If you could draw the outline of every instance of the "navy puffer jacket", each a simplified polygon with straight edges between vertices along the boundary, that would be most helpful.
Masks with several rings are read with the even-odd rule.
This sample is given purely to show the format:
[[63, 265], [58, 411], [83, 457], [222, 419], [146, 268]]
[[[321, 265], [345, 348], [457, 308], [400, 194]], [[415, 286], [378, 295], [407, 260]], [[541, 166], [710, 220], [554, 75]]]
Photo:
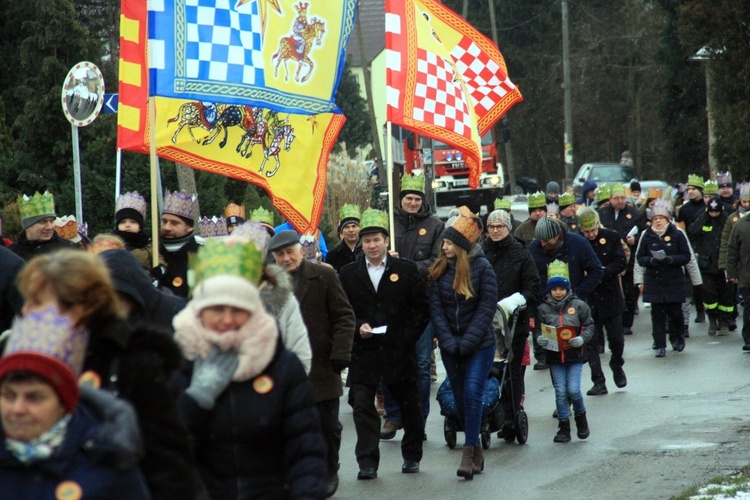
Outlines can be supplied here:
[[[684, 233], [670, 223], [663, 236], [659, 237], [651, 228], [646, 230], [640, 240], [636, 256], [638, 264], [644, 268], [643, 292], [642, 296], [645, 302], [658, 303], [683, 303], [686, 296], [685, 277], [683, 267], [689, 262], [691, 255], [688, 241]], [[652, 252], [663, 250], [666, 255], [672, 257], [672, 262], [668, 264], [655, 262], [651, 264]]]
[[491, 265], [481, 254], [479, 247], [475, 245], [469, 254], [473, 292], [473, 296], [467, 299], [453, 289], [455, 269], [449, 267], [446, 273], [436, 281], [432, 281], [429, 288], [430, 302], [430, 313], [440, 348], [450, 354], [462, 356], [469, 356], [481, 349], [495, 345], [495, 334], [491, 323], [496, 309], [497, 297], [497, 284], [495, 275]]

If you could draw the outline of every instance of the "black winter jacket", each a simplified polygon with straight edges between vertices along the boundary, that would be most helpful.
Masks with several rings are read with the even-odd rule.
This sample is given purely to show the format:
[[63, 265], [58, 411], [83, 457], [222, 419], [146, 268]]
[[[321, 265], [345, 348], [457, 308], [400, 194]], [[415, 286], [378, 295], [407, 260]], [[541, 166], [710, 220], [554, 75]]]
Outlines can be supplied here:
[[620, 235], [616, 231], [600, 228], [594, 241], [588, 240], [600, 260], [603, 270], [602, 279], [588, 298], [589, 305], [595, 310], [599, 318], [607, 318], [620, 314], [625, 311], [625, 304], [620, 283], [619, 276], [626, 268], [627, 262]]
[[80, 249], [80, 247], [68, 240], [61, 237], [55, 232], [50, 240], [42, 241], [32, 241], [27, 239], [25, 230], [20, 232], [16, 241], [8, 248], [24, 260], [28, 261], [37, 256], [58, 250], [65, 249]]
[[688, 229], [688, 235], [694, 251], [701, 273], [706, 274], [719, 274], [719, 265], [722, 235], [723, 229], [728, 217], [726, 212], [723, 211], [718, 217], [709, 217], [708, 213], [704, 212]]
[[159, 246], [159, 251], [167, 265], [166, 272], [159, 279], [160, 286], [170, 289], [174, 294], [185, 298], [188, 296], [189, 288], [187, 281], [187, 274], [189, 254], [196, 253], [202, 244], [197, 241], [195, 235], [192, 234], [187, 237], [184, 245], [179, 250], [171, 252], [166, 249], [163, 243], [174, 243], [174, 241], [162, 240]]
[[[640, 240], [636, 256], [638, 264], [644, 268], [643, 298], [644, 302], [659, 303], [683, 303], [686, 296], [685, 276], [683, 268], [690, 260], [691, 255], [688, 241], [683, 232], [670, 223], [662, 238], [654, 233], [652, 227], [646, 230]], [[663, 250], [667, 256], [672, 257], [672, 263], [651, 263], [652, 251]]]
[[424, 201], [419, 211], [415, 214], [410, 214], [402, 210], [399, 204], [395, 211], [395, 249], [399, 254], [399, 258], [410, 260], [417, 264], [421, 279], [426, 283], [429, 269], [439, 254], [442, 243], [442, 235], [444, 228], [444, 224], [439, 218], [432, 215], [429, 204]]
[[23, 300], [16, 286], [15, 282], [17, 275], [23, 267], [25, 263], [20, 257], [4, 247], [0, 247], [0, 333], [11, 327], [14, 316], [20, 313], [23, 306]]

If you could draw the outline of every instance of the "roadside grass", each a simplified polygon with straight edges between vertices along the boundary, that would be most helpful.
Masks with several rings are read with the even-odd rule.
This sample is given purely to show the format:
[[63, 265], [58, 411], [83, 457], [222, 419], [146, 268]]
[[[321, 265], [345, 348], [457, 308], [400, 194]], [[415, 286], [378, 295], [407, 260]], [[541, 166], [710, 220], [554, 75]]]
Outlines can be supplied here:
[[716, 476], [704, 484], [691, 487], [681, 494], [677, 496], [672, 497], [672, 500], [710, 500], [737, 498], [750, 498], [750, 464], [733, 474]]

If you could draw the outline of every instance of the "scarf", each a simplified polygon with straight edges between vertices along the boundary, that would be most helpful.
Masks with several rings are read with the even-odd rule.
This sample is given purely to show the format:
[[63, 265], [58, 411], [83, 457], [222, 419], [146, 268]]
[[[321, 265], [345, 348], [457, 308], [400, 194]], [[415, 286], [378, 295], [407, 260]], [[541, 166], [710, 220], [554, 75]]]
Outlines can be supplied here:
[[195, 235], [194, 231], [191, 231], [185, 236], [181, 238], [169, 239], [162, 238], [161, 242], [165, 249], [169, 252], [176, 252], [182, 249], [182, 247]]
[[199, 311], [194, 310], [192, 300], [183, 310], [174, 317], [173, 324], [175, 331], [174, 338], [182, 350], [186, 359], [192, 360], [199, 356], [205, 359], [213, 346], [217, 346], [223, 352], [234, 350], [237, 354], [239, 363], [232, 379], [235, 383], [252, 379], [264, 371], [273, 358], [279, 333], [274, 318], [268, 314], [262, 306], [252, 314], [250, 318], [239, 330], [220, 333], [204, 328], [199, 317]]
[[661, 230], [657, 230], [652, 224], [651, 229], [659, 238], [662, 238], [669, 227], [671, 223], [667, 223]]
[[125, 242], [128, 249], [137, 249], [142, 248], [146, 246], [150, 243], [150, 239], [147, 234], [142, 231], [135, 233], [123, 231], [116, 229], [112, 233], [119, 237]]
[[28, 443], [8, 438], [6, 438], [6, 449], [18, 460], [24, 464], [29, 464], [39, 462], [48, 459], [64, 441], [65, 434], [71, 415], [67, 414], [55, 423], [52, 427], [35, 439]]

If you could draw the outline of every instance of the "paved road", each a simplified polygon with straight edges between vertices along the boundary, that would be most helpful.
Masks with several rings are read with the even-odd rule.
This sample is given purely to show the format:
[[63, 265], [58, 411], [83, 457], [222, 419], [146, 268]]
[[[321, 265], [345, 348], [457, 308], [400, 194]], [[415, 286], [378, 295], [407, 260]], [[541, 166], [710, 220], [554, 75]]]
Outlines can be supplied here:
[[[587, 440], [555, 445], [552, 440], [557, 426], [551, 414], [554, 408], [554, 395], [548, 371], [527, 371], [526, 410], [529, 416], [529, 437], [527, 445], [508, 444], [494, 436], [490, 449], [485, 451], [486, 471], [469, 482], [457, 478], [455, 472], [460, 462], [463, 434], [459, 434], [459, 447], [451, 451], [445, 444], [442, 429], [443, 420], [434, 396], [438, 383], [432, 385], [433, 396], [421, 473], [414, 475], [401, 474], [400, 431], [394, 440], [381, 442], [381, 460], [378, 480], [358, 482], [354, 446], [356, 437], [345, 393], [341, 403], [341, 420], [344, 428], [341, 454], [340, 487], [336, 498], [432, 498], [436, 499], [483, 498], [511, 498], [538, 499], [561, 498], [668, 498], [692, 485], [740, 468], [750, 462], [749, 379], [750, 356], [741, 352], [742, 341], [738, 331], [727, 337], [707, 337], [707, 325], [691, 324], [691, 334], [684, 353], [669, 351], [664, 359], [655, 359], [650, 336], [650, 309], [642, 308], [635, 325], [635, 335], [626, 338], [625, 367], [629, 382], [625, 389], [616, 389], [607, 370], [609, 395], [595, 397], [585, 396], [592, 436]], [[584, 392], [591, 387], [589, 369], [584, 367]], [[438, 363], [440, 381], [445, 377], [442, 365]], [[608, 357], [606, 353], [602, 358], [602, 366], [607, 367]]]

